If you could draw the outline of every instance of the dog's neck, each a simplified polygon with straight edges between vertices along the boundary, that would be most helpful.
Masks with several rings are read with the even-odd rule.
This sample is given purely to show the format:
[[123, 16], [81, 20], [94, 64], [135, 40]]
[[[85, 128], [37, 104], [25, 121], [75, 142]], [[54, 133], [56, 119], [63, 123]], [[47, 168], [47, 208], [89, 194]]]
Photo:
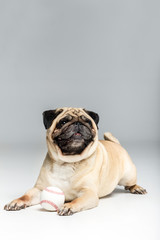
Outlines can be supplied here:
[[48, 140], [47, 139], [48, 152], [51, 159], [58, 162], [58, 161], [64, 163], [62, 162], [72, 163], [81, 161], [88, 158], [92, 156], [96, 150], [98, 145], [98, 137], [96, 136], [93, 142], [90, 143], [84, 150], [81, 154], [69, 155], [64, 155], [58, 146], [52, 143]]

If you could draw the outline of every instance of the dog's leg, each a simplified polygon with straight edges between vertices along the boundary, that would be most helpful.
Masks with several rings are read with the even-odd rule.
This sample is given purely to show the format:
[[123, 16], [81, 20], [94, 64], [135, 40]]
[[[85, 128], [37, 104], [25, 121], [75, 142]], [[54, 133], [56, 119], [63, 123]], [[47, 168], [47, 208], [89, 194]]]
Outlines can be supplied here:
[[12, 201], [12, 202], [6, 205], [5, 205], [4, 209], [8, 211], [13, 211], [23, 209], [30, 206], [35, 205], [40, 203], [40, 194], [41, 190], [35, 187], [33, 188], [28, 191], [21, 197]]
[[121, 179], [118, 184], [122, 186], [124, 186], [125, 190], [129, 190], [131, 193], [136, 194], [146, 194], [147, 192], [146, 190], [141, 187], [137, 185], [137, 173], [135, 165], [133, 164], [129, 156], [128, 157], [126, 164], [127, 168], [126, 166], [124, 173], [125, 172], [124, 176]]
[[82, 195], [74, 200], [68, 203], [66, 203], [58, 210], [58, 214], [61, 216], [65, 216], [72, 215], [73, 213], [88, 209], [95, 207], [98, 205], [99, 199], [97, 194], [91, 190], [87, 189], [85, 189], [84, 191], [83, 189]]
[[125, 186], [125, 190], [129, 190], [131, 193], [136, 194], [145, 194], [148, 192], [146, 190], [139, 186], [135, 184], [136, 185], [130, 186]]

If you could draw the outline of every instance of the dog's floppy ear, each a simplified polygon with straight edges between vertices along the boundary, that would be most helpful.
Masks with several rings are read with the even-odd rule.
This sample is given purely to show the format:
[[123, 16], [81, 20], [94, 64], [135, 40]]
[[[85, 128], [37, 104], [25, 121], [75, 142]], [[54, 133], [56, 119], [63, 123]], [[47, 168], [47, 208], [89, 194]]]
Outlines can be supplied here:
[[43, 112], [43, 122], [46, 129], [47, 129], [51, 126], [53, 121], [63, 110], [62, 109], [58, 110], [54, 109], [56, 110], [48, 110]]
[[99, 119], [99, 115], [96, 113], [92, 111], [89, 111], [85, 109], [82, 109], [95, 121], [96, 125], [98, 125]]

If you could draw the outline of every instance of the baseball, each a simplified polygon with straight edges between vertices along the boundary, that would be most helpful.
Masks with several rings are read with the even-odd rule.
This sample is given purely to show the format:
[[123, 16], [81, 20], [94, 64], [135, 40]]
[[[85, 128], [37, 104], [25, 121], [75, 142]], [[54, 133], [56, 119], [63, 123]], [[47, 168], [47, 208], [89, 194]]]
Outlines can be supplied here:
[[43, 208], [49, 211], [56, 211], [64, 204], [65, 198], [63, 191], [57, 187], [53, 187], [52, 186], [45, 188], [41, 193], [40, 199], [40, 203]]

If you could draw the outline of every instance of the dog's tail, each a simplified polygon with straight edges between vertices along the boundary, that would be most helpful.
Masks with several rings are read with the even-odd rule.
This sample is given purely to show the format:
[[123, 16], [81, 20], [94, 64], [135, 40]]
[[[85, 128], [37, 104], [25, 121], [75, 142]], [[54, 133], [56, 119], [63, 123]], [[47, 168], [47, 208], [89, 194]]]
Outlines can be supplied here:
[[113, 136], [110, 132], [106, 132], [105, 134], [104, 132], [104, 139], [108, 141], [111, 141], [115, 143], [120, 144], [119, 140]]

